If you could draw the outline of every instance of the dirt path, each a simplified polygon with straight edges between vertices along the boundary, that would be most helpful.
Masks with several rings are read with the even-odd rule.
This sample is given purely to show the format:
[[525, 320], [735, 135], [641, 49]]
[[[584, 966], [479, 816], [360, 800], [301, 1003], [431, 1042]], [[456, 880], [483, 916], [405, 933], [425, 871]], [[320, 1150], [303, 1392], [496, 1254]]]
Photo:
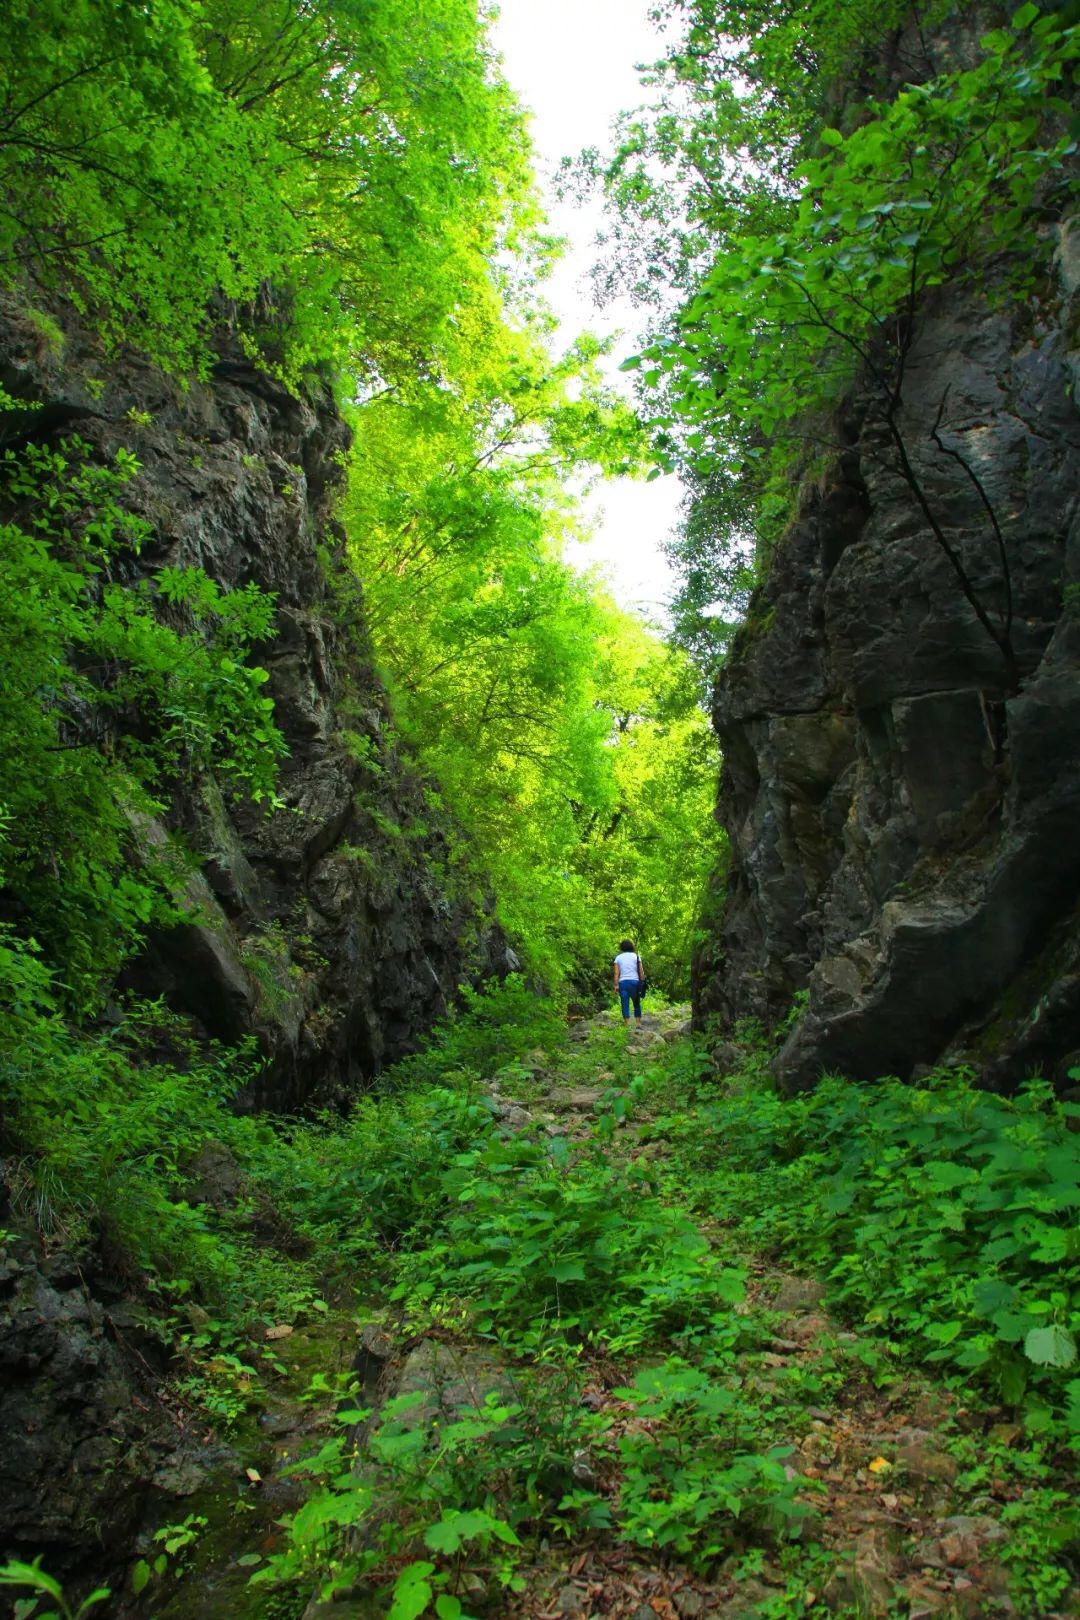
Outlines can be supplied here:
[[[878, 1388], [872, 1341], [834, 1321], [824, 1307], [825, 1288], [750, 1256], [748, 1299], [736, 1311], [769, 1311], [776, 1327], [768, 1348], [743, 1354], [738, 1369], [745, 1389], [783, 1401], [784, 1384], [809, 1391], [803, 1410], [788, 1406], [789, 1466], [808, 1482], [804, 1499], [811, 1511], [800, 1538], [810, 1569], [792, 1582], [789, 1558], [759, 1547], [729, 1559], [722, 1578], [703, 1582], [675, 1564], [644, 1562], [629, 1549], [565, 1548], [532, 1570], [529, 1595], [512, 1612], [536, 1620], [599, 1615], [635, 1620], [714, 1616], [788, 1615], [819, 1609], [839, 1614], [976, 1617], [1015, 1613], [1004, 1570], [995, 1558], [1007, 1533], [984, 1500], [957, 1486], [964, 1472], [958, 1456], [975, 1451], [964, 1432], [981, 1427], [955, 1398], [916, 1374]], [[590, 1087], [550, 1074], [531, 1110], [549, 1129], [582, 1141], [591, 1134], [614, 1077], [602, 1061]], [[689, 1008], [676, 1007], [646, 1018], [626, 1039], [636, 1069], [647, 1069], [652, 1050], [684, 1035]], [[653, 1112], [646, 1101], [616, 1140], [616, 1150], [631, 1160], [663, 1158], [663, 1147], [649, 1132]], [[600, 1367], [588, 1394], [596, 1409], [612, 1415], [612, 1438], [632, 1410], [610, 1392], [628, 1382], [627, 1369]], [[582, 1054], [617, 1022], [608, 1014], [579, 1027]], [[1006, 1425], [993, 1438], [1004, 1447], [1015, 1441], [1019, 1427]], [[508, 1112], [508, 1122], [521, 1129], [520, 1115]], [[705, 1234], [722, 1246], [722, 1230]]]
[[[1017, 1614], [999, 1556], [1007, 1536], [998, 1516], [1010, 1486], [995, 1474], [995, 1460], [1016, 1439], [1016, 1427], [985, 1435], [983, 1418], [921, 1376], [885, 1367], [880, 1343], [835, 1321], [824, 1307], [824, 1287], [753, 1256], [736, 1256], [749, 1272], [746, 1297], [733, 1310], [767, 1328], [737, 1359], [734, 1383], [762, 1416], [761, 1450], [782, 1441], [790, 1448], [784, 1469], [800, 1479], [799, 1502], [806, 1511], [794, 1540], [737, 1532], [707, 1580], [673, 1557], [654, 1558], [599, 1532], [565, 1542], [548, 1538], [519, 1570], [525, 1589], [514, 1596], [473, 1591], [477, 1611], [537, 1620], [580, 1620], [599, 1615], [624, 1620], [686, 1620], [697, 1615], [785, 1620], [798, 1616], [985, 1616]], [[610, 1014], [572, 1027], [569, 1054], [556, 1061], [540, 1050], [504, 1071], [487, 1086], [500, 1131], [564, 1137], [570, 1152], [588, 1147], [630, 1077], [646, 1075], [657, 1053], [685, 1036], [687, 1008], [650, 1014], [640, 1027], [625, 1033]], [[429, 1335], [419, 1343], [405, 1339], [387, 1360], [382, 1392], [420, 1391], [428, 1423], [452, 1422], [493, 1393], [513, 1396], [515, 1366], [493, 1360], [491, 1345]], [[635, 1405], [618, 1395], [635, 1375], [635, 1364], [584, 1355], [581, 1401], [608, 1425], [574, 1470], [588, 1487], [615, 1493], [619, 1441], [644, 1426]], [[608, 1137], [610, 1153], [654, 1172], [663, 1165], [666, 1147], [654, 1127], [659, 1105], [645, 1097]], [[701, 1228], [722, 1254], [728, 1241], [722, 1227]], [[314, 1606], [308, 1614], [345, 1619], [345, 1607]]]
[[[1078, 1608], [1042, 1603], [1029, 1590], [1014, 1604], [1006, 1572], [1010, 1530], [1001, 1516], [1024, 1489], [1010, 1458], [1021, 1432], [908, 1368], [872, 1330], [857, 1331], [829, 1315], [824, 1287], [763, 1256], [737, 1251], [721, 1210], [709, 1210], [695, 1221], [712, 1254], [745, 1276], [740, 1298], [723, 1311], [735, 1347], [726, 1361], [679, 1335], [633, 1357], [584, 1341], [546, 1420], [573, 1426], [585, 1415], [591, 1436], [572, 1453], [574, 1486], [613, 1516], [622, 1514], [627, 1448], [680, 1419], [673, 1407], [658, 1422], [628, 1388], [652, 1369], [662, 1381], [699, 1365], [739, 1403], [741, 1451], [779, 1459], [798, 1517], [772, 1526], [735, 1506], [712, 1554], [694, 1559], [618, 1538], [608, 1523], [584, 1530], [573, 1515], [547, 1517], [516, 1558], [512, 1588], [493, 1583], [490, 1558], [460, 1559], [450, 1588], [463, 1616], [505, 1616], [509, 1620], [689, 1620], [701, 1616], [766, 1620], [1026, 1616], [1034, 1620], [1062, 1620]], [[500, 1137], [555, 1142], [567, 1175], [600, 1152], [680, 1210], [685, 1204], [664, 1119], [672, 1104], [664, 1059], [688, 1055], [686, 1007], [656, 1010], [629, 1032], [610, 1014], [572, 1024], [568, 1045], [556, 1055], [538, 1049], [505, 1066], [484, 1087]], [[376, 1414], [355, 1435], [357, 1482], [374, 1488], [373, 1520], [351, 1533], [353, 1550], [371, 1544], [382, 1516], [394, 1516], [393, 1487], [369, 1454], [372, 1436], [397, 1396], [412, 1400], [405, 1426], [423, 1432], [422, 1451], [438, 1450], [439, 1435], [481, 1415], [490, 1400], [518, 1409], [553, 1370], [511, 1339], [469, 1335], [469, 1315], [418, 1319], [400, 1305], [348, 1332], [335, 1359], [359, 1372], [358, 1403]], [[335, 1431], [326, 1405], [313, 1415], [289, 1395], [279, 1413], [264, 1415], [263, 1429], [279, 1430], [262, 1454], [257, 1517], [223, 1532], [217, 1556], [202, 1562], [183, 1598], [156, 1611], [165, 1620], [271, 1614], [278, 1620], [365, 1620], [386, 1612], [385, 1589], [410, 1558], [429, 1556], [416, 1539], [381, 1562], [366, 1588], [294, 1608], [243, 1591], [254, 1557], [272, 1556], [286, 1541], [273, 1519], [297, 1506], [297, 1481], [279, 1472]], [[644, 1491], [664, 1507], [683, 1489], [690, 1518], [695, 1497], [677, 1469]], [[718, 1469], [731, 1460], [707, 1429], [697, 1429], [688, 1449], [712, 1444]]]

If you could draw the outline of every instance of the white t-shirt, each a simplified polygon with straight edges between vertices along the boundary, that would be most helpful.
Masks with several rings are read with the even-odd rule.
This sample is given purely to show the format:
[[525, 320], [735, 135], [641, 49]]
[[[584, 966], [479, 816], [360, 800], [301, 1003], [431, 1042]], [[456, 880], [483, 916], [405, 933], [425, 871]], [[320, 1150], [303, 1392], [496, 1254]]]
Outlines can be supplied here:
[[618, 965], [620, 981], [639, 981], [638, 956], [633, 952], [620, 952], [614, 960], [614, 965]]

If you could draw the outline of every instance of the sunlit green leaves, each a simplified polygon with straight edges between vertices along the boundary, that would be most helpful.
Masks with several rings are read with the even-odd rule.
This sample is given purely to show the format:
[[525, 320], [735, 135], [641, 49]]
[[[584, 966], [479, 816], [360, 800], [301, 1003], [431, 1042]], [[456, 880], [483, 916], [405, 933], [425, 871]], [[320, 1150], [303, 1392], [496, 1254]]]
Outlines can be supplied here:
[[0, 95], [5, 105], [0, 177], [8, 202], [0, 222], [0, 277], [9, 280], [31, 261], [39, 282], [62, 288], [114, 339], [135, 339], [170, 364], [206, 363], [215, 298], [267, 359], [294, 374], [319, 363], [389, 379], [415, 370], [418, 312], [429, 365], [492, 294], [488, 260], [528, 224], [532, 209], [523, 125], [483, 46], [476, 7], [464, 0], [289, 7], [283, 16], [246, 0], [164, 0], [150, 8], [13, 0], [0, 22]]
[[[73, 1007], [92, 1006], [151, 921], [171, 917], [184, 880], [182, 863], [161, 841], [146, 837], [142, 865], [130, 862], [135, 826], [146, 827], [179, 777], [213, 766], [225, 788], [263, 802], [272, 796], [283, 742], [264, 691], [266, 672], [247, 663], [246, 652], [272, 626], [273, 601], [253, 585], [227, 593], [199, 569], [166, 569], [131, 589], [109, 580], [119, 560], [146, 537], [146, 524], [121, 510], [120, 492], [139, 467], [130, 456], [112, 465], [96, 465], [76, 440], [8, 453], [0, 460], [0, 498], [17, 499], [23, 517], [4, 526], [0, 571], [0, 874]], [[180, 630], [161, 610], [183, 609], [188, 628]]]

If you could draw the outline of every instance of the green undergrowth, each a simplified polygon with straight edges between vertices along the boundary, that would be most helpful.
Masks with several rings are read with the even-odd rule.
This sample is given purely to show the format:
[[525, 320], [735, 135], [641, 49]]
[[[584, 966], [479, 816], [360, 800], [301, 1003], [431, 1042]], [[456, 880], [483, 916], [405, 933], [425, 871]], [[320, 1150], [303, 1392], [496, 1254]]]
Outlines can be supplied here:
[[[570, 1141], [536, 1126], [511, 1136], [498, 1131], [462, 1069], [451, 1087], [423, 1083], [395, 1099], [400, 1106], [463, 1111], [454, 1150], [433, 1165], [429, 1137], [403, 1131], [413, 1156], [416, 1221], [398, 1233], [386, 1268], [410, 1331], [493, 1349], [513, 1385], [440, 1433], [423, 1425], [411, 1396], [382, 1409], [361, 1459], [345, 1432], [309, 1463], [318, 1486], [285, 1551], [262, 1566], [259, 1581], [322, 1580], [325, 1591], [375, 1591], [391, 1615], [495, 1613], [526, 1577], [541, 1545], [623, 1543], [707, 1577], [747, 1578], [767, 1566], [774, 1589], [753, 1612], [785, 1618], [816, 1614], [835, 1556], [821, 1545], [815, 1483], [799, 1474], [794, 1447], [823, 1403], [882, 1400], [918, 1367], [966, 1402], [966, 1424], [943, 1414], [937, 1439], [955, 1458], [959, 1505], [1000, 1518], [1009, 1538], [1002, 1556], [1020, 1614], [1046, 1615], [1070, 1588], [1079, 1527], [1063, 1458], [1074, 1391], [1069, 1358], [1073, 1272], [1043, 1228], [1071, 1235], [1069, 1110], [1036, 1085], [1010, 1100], [980, 1094], [963, 1075], [936, 1076], [922, 1088], [826, 1082], [816, 1096], [784, 1101], [770, 1087], [765, 1048], [749, 1045], [742, 1072], [720, 1084], [704, 1053], [686, 1041], [635, 1055], [620, 1027], [594, 1026], [588, 1047], [558, 1044], [548, 1078], [600, 1089], [591, 1133]], [[862, 1331], [825, 1338], [815, 1355], [780, 1366], [770, 1352], [776, 1318], [747, 1299], [745, 1261], [753, 1253], [823, 1275], [831, 1308]], [[533, 1102], [543, 1092], [535, 1068], [506, 1063], [499, 1084]], [[1014, 1290], [1023, 1329], [990, 1313], [989, 1281]], [[966, 1166], [979, 1165], [985, 1194], [962, 1226], [954, 1206], [976, 1183]], [[1011, 1214], [1025, 1241], [996, 1247], [995, 1210]], [[1025, 1425], [1005, 1440], [990, 1432], [1015, 1410]], [[955, 1359], [990, 1338], [990, 1355]], [[1024, 1356], [1023, 1379], [1003, 1372]], [[936, 1327], [960, 1319], [959, 1334]]]
[[475, 1330], [521, 1352], [553, 1327], [569, 1345], [600, 1343], [611, 1354], [627, 1354], [664, 1338], [666, 1334], [708, 1322], [719, 1307], [744, 1297], [744, 1273], [718, 1259], [685, 1212], [658, 1199], [655, 1181], [645, 1166], [610, 1159], [603, 1136], [574, 1158], [562, 1137], [496, 1136], [458, 1156], [441, 1174], [448, 1207], [434, 1239], [403, 1262], [395, 1294], [416, 1314], [433, 1302], [467, 1303]]
[[739, 1245], [779, 1257], [826, 1280], [831, 1303], [904, 1355], [1021, 1410], [1030, 1432], [1060, 1435], [1080, 1433], [1080, 1390], [1076, 1346], [1080, 1317], [1080, 1152], [1073, 1124], [1080, 1116], [1078, 1104], [1058, 1099], [1044, 1081], [1026, 1081], [1012, 1098], [982, 1092], [964, 1071], [938, 1071], [916, 1086], [885, 1078], [871, 1087], [828, 1077], [812, 1092], [783, 1098], [763, 1079], [760, 1053], [749, 1052], [746, 1071], [717, 1085], [705, 1059], [687, 1049], [664, 1078], [672, 1107], [651, 1129], [669, 1145], [668, 1176], [697, 1210], [723, 1222]]
[[[259, 1061], [252, 1045], [229, 1049], [193, 1040], [185, 1022], [159, 1004], [131, 999], [112, 1022], [94, 1032], [74, 1028], [55, 1007], [49, 973], [31, 953], [11, 949], [0, 934], [0, 954], [14, 994], [0, 1045], [0, 1069], [6, 1102], [7, 1175], [15, 1213], [33, 1224], [49, 1243], [84, 1249], [105, 1246], [130, 1279], [158, 1293], [197, 1300], [237, 1324], [279, 1306], [283, 1293], [350, 1271], [401, 1243], [420, 1244], [447, 1195], [439, 1178], [452, 1156], [490, 1131], [493, 1117], [479, 1090], [479, 1079], [544, 1040], [557, 1046], [564, 1028], [556, 1006], [527, 992], [519, 979], [466, 995], [462, 1012], [439, 1027], [425, 1051], [391, 1070], [349, 1112], [282, 1121], [235, 1111], [236, 1095], [257, 1076]], [[222, 1205], [198, 1197], [199, 1158], [208, 1145], [232, 1164], [240, 1190]]]
[[[261, 1591], [362, 1591], [393, 1616], [497, 1614], [554, 1547], [624, 1544], [706, 1579], [746, 1579], [767, 1566], [773, 1593], [755, 1612], [781, 1620], [816, 1615], [834, 1556], [822, 1543], [816, 1484], [798, 1471], [811, 1408], [867, 1400], [915, 1375], [955, 1391], [970, 1416], [966, 1427], [944, 1417], [939, 1440], [954, 1454], [960, 1503], [1002, 1519], [1019, 1613], [1049, 1614], [1071, 1581], [1078, 1531], [1065, 1454], [1078, 1403], [1075, 1358], [1077, 1157], [1069, 1124], [1076, 1110], [1033, 1082], [1009, 1100], [979, 1092], [964, 1074], [938, 1074], [919, 1087], [825, 1081], [814, 1094], [783, 1100], [770, 1085], [765, 1047], [748, 1042], [740, 1072], [720, 1080], [702, 1049], [687, 1040], [639, 1048], [618, 1024], [593, 1023], [588, 1043], [570, 1041], [559, 1010], [514, 980], [479, 995], [346, 1114], [275, 1123], [230, 1111], [231, 1092], [250, 1071], [234, 1058], [186, 1049], [175, 1023], [145, 1009], [105, 1037], [93, 1059], [98, 1091], [50, 1138], [46, 1112], [19, 1122], [37, 1157], [24, 1161], [25, 1205], [72, 1241], [105, 1224], [140, 1274], [178, 1356], [178, 1388], [222, 1429], [246, 1420], [282, 1372], [263, 1329], [357, 1303], [418, 1336], [481, 1353], [503, 1369], [486, 1401], [439, 1427], [411, 1396], [369, 1412], [346, 1382], [337, 1416], [299, 1467], [311, 1485], [305, 1505], [286, 1519], [283, 1545], [247, 1558]], [[812, 1357], [775, 1357], [776, 1320], [748, 1283], [762, 1260], [822, 1277], [830, 1311], [859, 1333], [826, 1335]], [[195, 1201], [190, 1168], [208, 1138], [234, 1160], [241, 1191], [218, 1209]], [[550, 1084], [591, 1086], [592, 1123], [565, 1136], [546, 1129], [543, 1094]], [[491, 1081], [532, 1108], [534, 1123], [510, 1133], [491, 1099]], [[150, 1048], [158, 1052], [151, 1111], [144, 1111]], [[1010, 1438], [994, 1438], [994, 1425], [1017, 1418]]]

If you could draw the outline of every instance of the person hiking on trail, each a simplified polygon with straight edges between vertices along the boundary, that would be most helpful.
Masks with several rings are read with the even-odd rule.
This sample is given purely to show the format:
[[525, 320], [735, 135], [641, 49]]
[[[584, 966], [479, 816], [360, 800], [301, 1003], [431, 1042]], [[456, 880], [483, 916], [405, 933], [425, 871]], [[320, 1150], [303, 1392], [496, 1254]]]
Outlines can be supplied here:
[[641, 997], [644, 986], [644, 975], [640, 957], [637, 953], [632, 940], [624, 939], [620, 945], [619, 954], [613, 959], [614, 984], [619, 994], [624, 1024], [630, 1025], [630, 1003], [633, 1002], [635, 1021], [640, 1022], [642, 1016], [641, 1007]]

